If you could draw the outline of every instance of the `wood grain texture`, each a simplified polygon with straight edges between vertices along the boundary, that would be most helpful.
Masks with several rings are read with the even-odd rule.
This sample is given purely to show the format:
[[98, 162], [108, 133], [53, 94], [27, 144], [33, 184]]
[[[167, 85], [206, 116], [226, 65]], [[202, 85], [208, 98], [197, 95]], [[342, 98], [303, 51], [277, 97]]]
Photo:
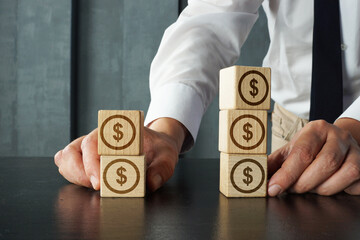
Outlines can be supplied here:
[[220, 192], [224, 194], [227, 197], [265, 197], [267, 192], [267, 155], [252, 155], [232, 154], [220, 153]]
[[267, 146], [267, 112], [258, 110], [222, 110], [219, 114], [219, 151], [227, 153], [256, 154], [266, 154]]
[[143, 152], [143, 140], [144, 118], [144, 114], [142, 111], [132, 110], [100, 110], [98, 113], [98, 155], [141, 155]]
[[219, 97], [219, 106], [221, 110], [226, 109], [247, 109], [268, 110], [270, 109], [271, 91], [271, 69], [264, 67], [234, 66], [220, 70]]
[[100, 165], [100, 180], [101, 184], [100, 191], [100, 197], [144, 197], [145, 195], [146, 166], [145, 161], [145, 156], [143, 155], [141, 156], [101, 156]]

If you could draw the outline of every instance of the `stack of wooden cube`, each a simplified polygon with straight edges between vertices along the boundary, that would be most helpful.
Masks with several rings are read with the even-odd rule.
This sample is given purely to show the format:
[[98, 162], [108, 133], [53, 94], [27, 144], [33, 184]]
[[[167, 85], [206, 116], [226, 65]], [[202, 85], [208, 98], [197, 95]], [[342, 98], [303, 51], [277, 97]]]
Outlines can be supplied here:
[[143, 154], [143, 142], [144, 120], [144, 115], [142, 111], [101, 110], [98, 113], [98, 153], [101, 157], [100, 162], [100, 193], [101, 197], [144, 197], [145, 193], [145, 174], [146, 170], [145, 157]]
[[270, 108], [270, 80], [271, 72], [270, 68], [237, 66], [221, 69], [220, 73], [219, 100], [220, 104], [219, 123], [219, 140], [220, 162], [220, 190], [226, 197], [266, 197], [267, 179], [267, 112]]

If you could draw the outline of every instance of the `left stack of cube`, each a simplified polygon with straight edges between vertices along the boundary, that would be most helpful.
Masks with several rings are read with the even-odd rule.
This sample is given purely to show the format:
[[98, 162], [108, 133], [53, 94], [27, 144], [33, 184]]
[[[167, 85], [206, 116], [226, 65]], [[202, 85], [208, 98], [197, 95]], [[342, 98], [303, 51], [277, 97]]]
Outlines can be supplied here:
[[101, 197], [145, 197], [145, 187], [146, 171], [145, 156], [143, 152], [144, 115], [142, 111], [124, 110], [100, 110], [98, 113], [98, 153], [100, 156], [100, 193]]

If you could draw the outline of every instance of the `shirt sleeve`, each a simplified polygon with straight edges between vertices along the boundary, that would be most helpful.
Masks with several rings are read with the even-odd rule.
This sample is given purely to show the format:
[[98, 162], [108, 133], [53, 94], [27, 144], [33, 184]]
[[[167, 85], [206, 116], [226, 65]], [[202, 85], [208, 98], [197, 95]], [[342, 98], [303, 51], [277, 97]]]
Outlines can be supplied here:
[[360, 121], [360, 97], [358, 97], [343, 113], [339, 118], [351, 118]]
[[188, 130], [190, 134], [184, 143], [182, 151], [189, 150], [196, 139], [200, 125], [202, 116], [218, 91], [218, 77], [220, 69], [233, 65], [240, 55], [240, 49], [258, 17], [258, 9], [263, 1], [253, 0], [189, 0], [188, 5], [180, 15], [176, 22], [166, 29], [156, 55], [151, 65], [150, 74], [150, 86], [151, 100], [145, 121], [145, 125], [149, 125], [153, 121], [159, 118], [166, 117], [175, 119], [182, 123]]

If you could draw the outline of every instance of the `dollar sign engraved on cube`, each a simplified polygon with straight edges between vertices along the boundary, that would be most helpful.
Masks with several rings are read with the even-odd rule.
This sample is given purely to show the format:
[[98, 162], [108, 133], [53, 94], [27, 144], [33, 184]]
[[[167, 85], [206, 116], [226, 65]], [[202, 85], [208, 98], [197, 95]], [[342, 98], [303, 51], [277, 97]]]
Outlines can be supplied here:
[[121, 179], [116, 179], [116, 180], [120, 185], [121, 186], [127, 182], [127, 177], [122, 173], [127, 171], [126, 170], [126, 169], [121, 166], [121, 167], [117, 169], [117, 174], [120, 178]]
[[124, 134], [123, 133], [123, 132], [119, 129], [123, 127], [118, 121], [113, 127], [114, 132], [118, 134], [114, 135], [113, 134], [113, 138], [118, 142], [122, 139]]
[[244, 123], [243, 129], [245, 133], [246, 131], [246, 135], [243, 135], [243, 137], [247, 142], [252, 139], [253, 135], [252, 131], [250, 129], [252, 126], [248, 121], [245, 125]]
[[250, 88], [251, 86], [252, 90], [248, 92], [253, 96], [254, 99], [255, 97], [258, 93], [258, 87], [257, 89], [256, 85], [258, 82], [254, 77], [250, 82]]
[[243, 171], [243, 173], [246, 178], [247, 179], [243, 179], [243, 181], [248, 187], [251, 182], [252, 184], [253, 178], [251, 174], [250, 176], [250, 172], [252, 172], [252, 170], [248, 165]]

